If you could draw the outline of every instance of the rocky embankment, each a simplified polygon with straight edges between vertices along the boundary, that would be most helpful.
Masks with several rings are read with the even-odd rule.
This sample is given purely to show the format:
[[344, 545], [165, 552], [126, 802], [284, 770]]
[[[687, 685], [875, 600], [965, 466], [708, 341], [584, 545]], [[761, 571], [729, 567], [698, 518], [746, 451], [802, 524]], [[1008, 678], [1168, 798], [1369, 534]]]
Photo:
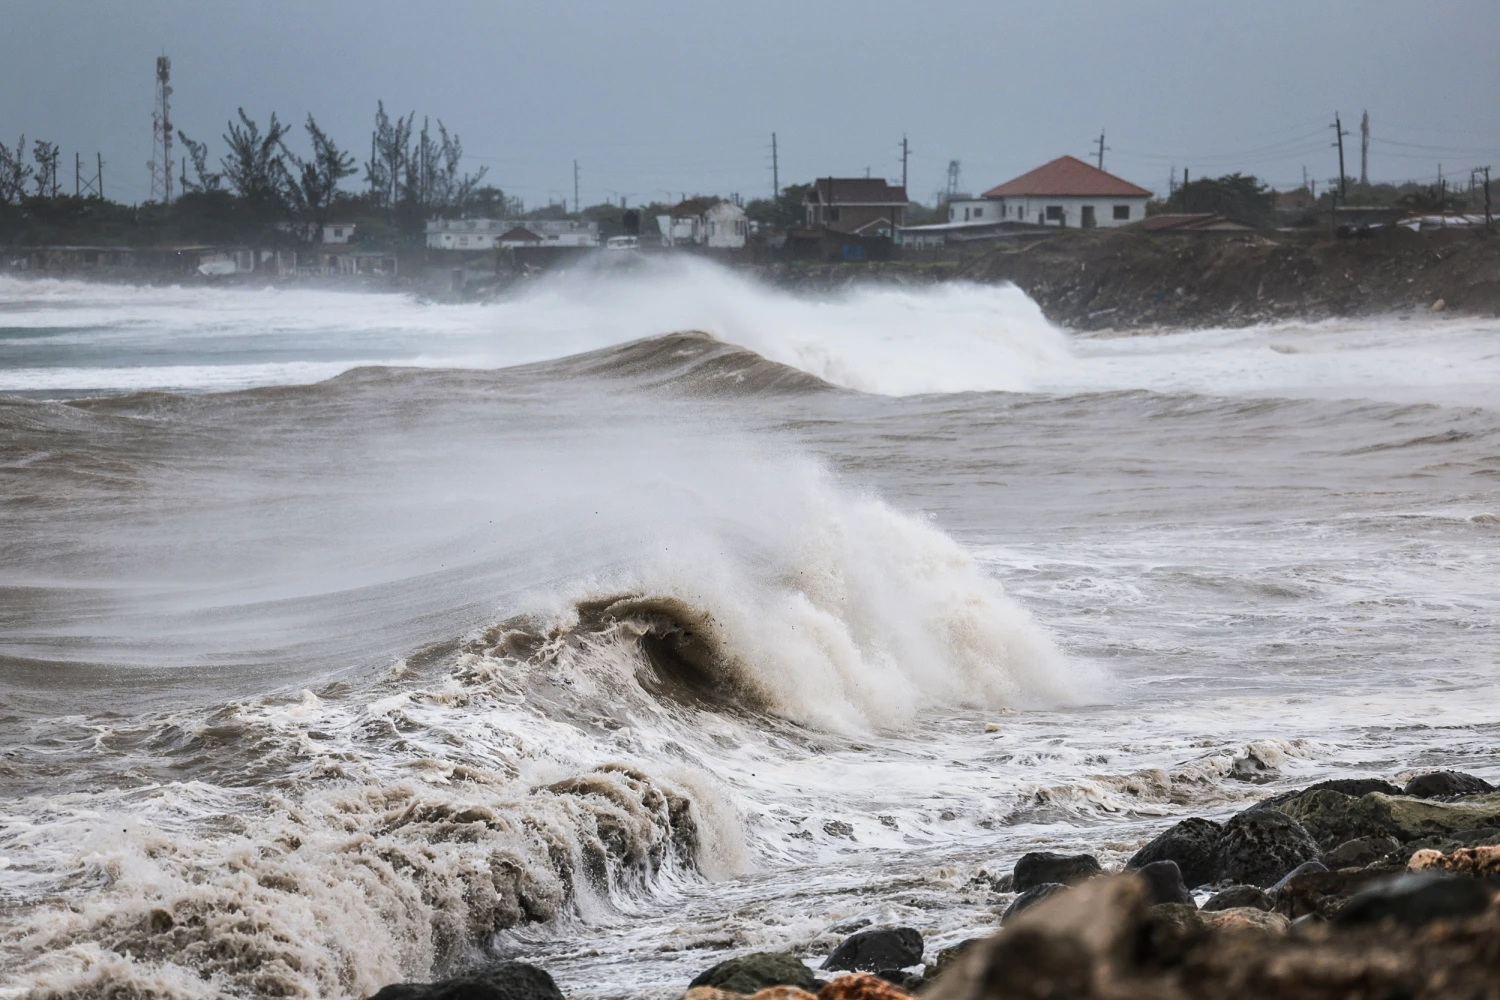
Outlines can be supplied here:
[[974, 281], [1011, 281], [1028, 293], [1053, 321], [1080, 330], [1241, 326], [1274, 321], [1438, 311], [1489, 316], [1500, 315], [1500, 233], [1481, 230], [1418, 232], [1396, 227], [1356, 239], [1281, 233], [1168, 235], [1127, 230], [1071, 232], [1023, 247], [995, 251], [960, 268], [954, 276]]
[[[1419, 775], [1400, 788], [1381, 779], [1339, 779], [1273, 796], [1222, 822], [1193, 817], [1171, 825], [1138, 850], [1120, 872], [1107, 872], [1093, 855], [1026, 854], [1009, 873], [992, 880], [1001, 928], [930, 954], [917, 927], [864, 928], [849, 936], [814, 969], [801, 953], [756, 953], [728, 958], [684, 985], [684, 1000], [897, 1000], [919, 993], [926, 1000], [1008, 1000], [1018, 998], [1125, 1000], [1352, 1000], [1500, 998], [1500, 792], [1481, 779], [1453, 771]], [[372, 1000], [562, 1000], [563, 994], [544, 970], [511, 961], [442, 983], [389, 985]]]
[[997, 249], [965, 261], [888, 261], [856, 265], [783, 262], [753, 269], [763, 281], [797, 292], [821, 292], [874, 284], [920, 286], [952, 281], [1013, 282], [1037, 302], [1052, 321], [1077, 330], [1152, 331], [1389, 314], [1500, 315], [1500, 232], [1468, 230], [1417, 232], [1398, 227], [1364, 236], [1334, 239], [1314, 233], [1154, 234], [1132, 229], [1061, 232], [1039, 242]]

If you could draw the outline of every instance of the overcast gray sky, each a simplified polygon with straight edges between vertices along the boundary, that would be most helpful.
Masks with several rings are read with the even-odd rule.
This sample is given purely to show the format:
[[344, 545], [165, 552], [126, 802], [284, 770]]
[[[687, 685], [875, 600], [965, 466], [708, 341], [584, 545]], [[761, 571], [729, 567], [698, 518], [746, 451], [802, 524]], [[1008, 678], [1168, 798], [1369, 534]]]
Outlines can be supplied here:
[[1161, 191], [1171, 167], [1209, 175], [1240, 168], [1285, 188], [1338, 173], [1328, 125], [1338, 110], [1351, 132], [1348, 173], [1359, 174], [1359, 113], [1368, 108], [1372, 125], [1370, 172], [1373, 179], [1435, 178], [1438, 169], [1467, 183], [1470, 166], [1500, 162], [1500, 0], [1056, 0], [1017, 2], [954, 0], [596, 0], [428, 0], [422, 4], [369, 0], [196, 0], [5, 0], [0, 20], [0, 133], [12, 145], [19, 134], [60, 142], [71, 187], [73, 151], [104, 153], [107, 194], [131, 202], [147, 196], [154, 57], [164, 51], [173, 59], [176, 122], [221, 155], [224, 123], [242, 104], [253, 117], [301, 121], [309, 111], [343, 143], [365, 158], [377, 97], [391, 110], [430, 114], [460, 133], [474, 165], [488, 165], [492, 182], [534, 205], [572, 194], [572, 160], [579, 160], [584, 204], [626, 196], [633, 203], [692, 193], [763, 196], [771, 189], [770, 134], [778, 132], [783, 185], [827, 174], [900, 176], [899, 139], [910, 137], [910, 192], [925, 201], [943, 186], [949, 160], [961, 160], [964, 188], [982, 190], [1065, 152], [1086, 157], [1102, 127], [1107, 133], [1106, 169]]

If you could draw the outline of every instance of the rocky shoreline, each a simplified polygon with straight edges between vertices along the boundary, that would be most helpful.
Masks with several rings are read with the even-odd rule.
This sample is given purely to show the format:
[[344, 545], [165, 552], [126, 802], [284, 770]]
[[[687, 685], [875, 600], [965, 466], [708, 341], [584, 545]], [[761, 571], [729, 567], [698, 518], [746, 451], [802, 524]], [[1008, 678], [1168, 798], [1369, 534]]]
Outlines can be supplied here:
[[[989, 886], [1002, 901], [1001, 928], [929, 955], [918, 927], [856, 928], [815, 969], [798, 953], [755, 953], [728, 958], [684, 985], [684, 1000], [897, 1000], [918, 993], [929, 1000], [1007, 1000], [1011, 998], [1116, 998], [1120, 1000], [1289, 997], [1310, 1000], [1500, 998], [1500, 790], [1474, 775], [1445, 771], [1418, 775], [1401, 788], [1381, 779], [1337, 779], [1278, 794], [1219, 822], [1193, 816], [1173, 824], [1140, 848], [1119, 872], [1108, 872], [1093, 855], [1027, 854]], [[508, 962], [440, 983], [388, 985], [371, 1000], [562, 1000], [564, 994], [545, 971], [523, 963]]]

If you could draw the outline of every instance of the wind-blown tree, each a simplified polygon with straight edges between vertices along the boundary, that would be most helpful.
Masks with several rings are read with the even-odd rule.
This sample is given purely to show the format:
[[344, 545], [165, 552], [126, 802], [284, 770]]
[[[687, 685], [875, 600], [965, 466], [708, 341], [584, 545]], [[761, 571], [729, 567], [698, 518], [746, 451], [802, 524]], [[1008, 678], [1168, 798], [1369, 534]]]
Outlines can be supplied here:
[[804, 224], [805, 217], [804, 196], [812, 189], [812, 184], [794, 184], [783, 187], [775, 199], [753, 199], [745, 205], [747, 217], [754, 221], [784, 229], [795, 228]]
[[223, 138], [230, 153], [220, 160], [224, 179], [253, 217], [263, 222], [277, 214], [284, 213], [289, 205], [290, 176], [286, 163], [287, 154], [283, 139], [291, 127], [279, 123], [273, 111], [266, 133], [262, 134], [258, 125], [240, 107], [238, 124], [231, 121]]
[[26, 140], [24, 134], [19, 139], [13, 152], [0, 142], [0, 205], [19, 205], [24, 198], [26, 185], [33, 172], [31, 167], [25, 161]]
[[207, 143], [193, 140], [179, 129], [176, 135], [186, 149], [196, 175], [196, 180], [188, 178], [184, 172], [181, 184], [185, 192], [206, 192], [220, 190], [223, 178], [222, 174], [210, 172], [207, 165]]
[[57, 144], [36, 139], [34, 143], [33, 157], [37, 165], [34, 175], [37, 197], [56, 198], [59, 192], [58, 179], [58, 164], [60, 156], [60, 150]]
[[398, 117], [393, 121], [386, 112], [382, 101], [377, 101], [376, 128], [372, 136], [372, 157], [366, 164], [366, 179], [369, 186], [371, 202], [376, 207], [392, 212], [400, 198], [402, 180], [405, 175], [409, 141], [415, 112], [405, 118]]
[[314, 234], [321, 234], [322, 228], [329, 220], [340, 181], [356, 172], [354, 157], [339, 148], [317, 125], [310, 113], [305, 126], [312, 144], [312, 157], [306, 160], [293, 156], [298, 171], [291, 179], [289, 189], [299, 213], [312, 222]]
[[436, 121], [437, 133], [433, 134], [430, 119], [424, 118], [423, 128], [413, 139], [415, 112], [392, 119], [385, 110], [382, 102], [378, 102], [370, 159], [365, 165], [365, 177], [372, 205], [385, 211], [408, 228], [418, 228], [425, 219], [434, 215], [455, 215], [467, 209], [487, 172], [484, 167], [472, 174], [459, 172], [463, 151], [460, 136], [448, 131], [441, 120]]

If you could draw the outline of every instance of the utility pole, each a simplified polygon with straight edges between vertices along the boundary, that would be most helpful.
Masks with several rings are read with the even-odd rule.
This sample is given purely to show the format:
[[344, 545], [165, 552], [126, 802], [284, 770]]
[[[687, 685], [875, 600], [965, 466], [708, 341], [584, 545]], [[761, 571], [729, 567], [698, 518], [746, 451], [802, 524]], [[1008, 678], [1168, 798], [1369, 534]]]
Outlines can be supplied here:
[[1484, 179], [1484, 198], [1486, 222], [1487, 227], [1493, 227], [1493, 219], [1491, 211], [1490, 182], [1490, 167], [1486, 166], [1481, 169]]
[[1333, 200], [1331, 210], [1331, 227], [1336, 233], [1337, 225], [1337, 210], [1339, 202], [1342, 201], [1347, 204], [1343, 139], [1347, 133], [1342, 129], [1340, 117], [1336, 111], [1335, 121], [1331, 127], [1336, 131], [1336, 143], [1339, 159], [1339, 184], [1338, 191]]
[[97, 189], [99, 198], [102, 200], [104, 199], [104, 191], [102, 179], [103, 175], [102, 153], [96, 153], [98, 165], [98, 172], [96, 176]]
[[777, 139], [777, 135], [774, 131], [771, 136], [772, 140], [773, 194], [773, 203], [779, 196], [780, 191], [779, 184], [779, 168]]
[[910, 151], [907, 137], [904, 133], [901, 144], [902, 150], [902, 189], [906, 191], [908, 184], [908, 160]]
[[580, 205], [579, 186], [579, 165], [576, 159], [573, 162], [574, 209], [574, 213], [577, 214], [581, 211]]
[[81, 153], [75, 151], [75, 197], [81, 197]]
[[1302, 166], [1302, 190], [1309, 190], [1309, 183], [1307, 169], [1305, 165]]
[[1360, 183], [1362, 187], [1368, 186], [1369, 182], [1368, 175], [1368, 157], [1370, 134], [1368, 110], [1362, 114], [1361, 129], [1361, 172]]
[[1104, 162], [1104, 153], [1108, 147], [1105, 144], [1105, 131], [1101, 128], [1101, 133], [1098, 139], [1094, 143], [1097, 147], [1097, 161], [1098, 169], [1102, 171]]

